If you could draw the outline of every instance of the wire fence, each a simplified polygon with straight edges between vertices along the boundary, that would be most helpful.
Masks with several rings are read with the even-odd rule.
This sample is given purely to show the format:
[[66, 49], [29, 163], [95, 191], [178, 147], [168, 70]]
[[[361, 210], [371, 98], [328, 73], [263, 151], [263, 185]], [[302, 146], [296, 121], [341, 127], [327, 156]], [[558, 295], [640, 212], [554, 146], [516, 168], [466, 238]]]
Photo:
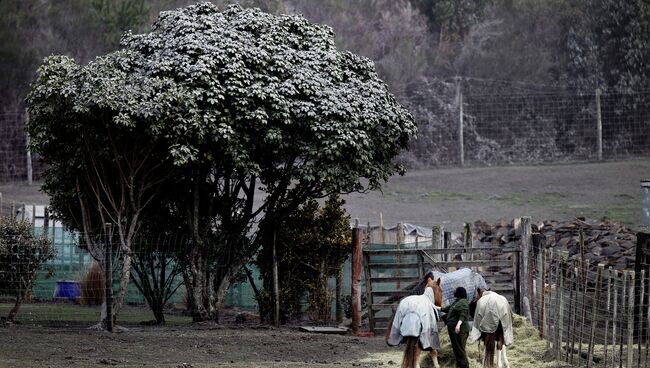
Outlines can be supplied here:
[[533, 292], [532, 311], [533, 321], [538, 327], [540, 335], [549, 342], [549, 350], [556, 359], [577, 367], [648, 367], [650, 363], [650, 311], [648, 300], [650, 281], [647, 270], [643, 269], [638, 274], [631, 270], [617, 270], [585, 261], [568, 259], [563, 252], [548, 249], [537, 254], [533, 265], [536, 270]]
[[485, 89], [471, 89], [466, 85], [439, 82], [421, 88], [411, 96], [402, 99], [412, 112], [420, 129], [419, 139], [411, 142], [411, 150], [402, 156], [402, 160], [413, 166], [480, 166], [518, 164], [533, 164], [627, 158], [650, 153], [650, 92], [644, 91], [625, 93], [529, 92], [510, 93], [501, 90], [497, 94]]
[[[477, 166], [515, 164], [531, 164], [624, 158], [650, 154], [650, 90], [625, 93], [533, 92], [509, 92], [502, 88], [495, 93], [487, 89], [471, 89], [467, 86], [438, 81], [437, 84], [421, 86], [400, 99], [412, 112], [420, 129], [419, 138], [410, 143], [410, 151], [402, 155], [401, 160], [414, 167], [447, 166]], [[36, 156], [31, 156], [28, 150], [28, 140], [24, 128], [26, 116], [24, 112], [0, 112], [0, 183], [22, 182], [40, 179], [45, 168]]]
[[[45, 206], [20, 206], [0, 215], [0, 294], [0, 319], [11, 319], [12, 309], [18, 304], [15, 321], [25, 324], [58, 327], [76, 327], [85, 328], [100, 321], [102, 307], [109, 288], [116, 301], [121, 285], [126, 252], [117, 234], [86, 235], [71, 231], [49, 215]], [[122, 326], [164, 321], [168, 324], [189, 324], [192, 319], [189, 315], [183, 272], [188, 270], [187, 261], [193, 245], [188, 236], [170, 234], [139, 236], [132, 239], [128, 253], [130, 261], [130, 273], [124, 297], [124, 305], [119, 314], [119, 322]], [[256, 308], [256, 301], [249, 280], [235, 280], [225, 299], [225, 307]], [[18, 221], [8, 230], [3, 228], [3, 217], [5, 222], [13, 217]], [[248, 266], [254, 281], [260, 275], [255, 267]], [[15, 231], [15, 227], [25, 226], [29, 229], [19, 233]], [[50, 252], [53, 256], [45, 258], [38, 256]]]

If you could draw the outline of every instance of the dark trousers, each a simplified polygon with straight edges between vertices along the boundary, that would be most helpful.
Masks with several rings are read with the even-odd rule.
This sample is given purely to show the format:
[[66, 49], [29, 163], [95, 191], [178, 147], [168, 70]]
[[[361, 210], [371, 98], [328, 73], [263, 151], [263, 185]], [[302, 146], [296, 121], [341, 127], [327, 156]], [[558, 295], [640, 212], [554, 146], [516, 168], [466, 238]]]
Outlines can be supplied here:
[[462, 368], [469, 368], [468, 359], [466, 353], [466, 342], [468, 337], [468, 333], [462, 333], [457, 334], [454, 329], [448, 327], [448, 331], [457, 367]]

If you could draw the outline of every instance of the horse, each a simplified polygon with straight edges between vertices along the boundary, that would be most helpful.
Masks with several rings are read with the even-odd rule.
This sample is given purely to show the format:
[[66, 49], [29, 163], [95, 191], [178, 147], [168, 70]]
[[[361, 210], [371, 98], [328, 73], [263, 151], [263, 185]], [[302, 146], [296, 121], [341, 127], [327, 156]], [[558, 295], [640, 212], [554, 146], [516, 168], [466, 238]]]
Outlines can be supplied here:
[[510, 346], [513, 342], [512, 319], [512, 311], [509, 303], [506, 298], [492, 291], [478, 288], [474, 299], [470, 304], [470, 313], [473, 313], [474, 321], [468, 340], [470, 342], [474, 342], [480, 339], [484, 341], [484, 356], [483, 367], [490, 368], [494, 367], [495, 344], [498, 352], [497, 367], [502, 368], [504, 364], [508, 368], [510, 367], [506, 354], [506, 346]]
[[434, 279], [433, 273], [429, 271], [412, 291], [411, 295], [401, 300], [389, 323], [385, 337], [388, 346], [396, 346], [402, 343], [406, 344], [401, 368], [420, 368], [419, 359], [421, 350], [430, 350], [434, 367], [439, 368], [437, 357], [437, 350], [440, 345], [438, 336], [437, 325], [439, 314], [436, 308], [442, 307], [442, 289], [440, 285], [440, 279]]
[[446, 272], [431, 271], [435, 279], [440, 278], [443, 293], [442, 297], [443, 301], [443, 307], [450, 305], [455, 299], [453, 295], [455, 291], [458, 287], [463, 287], [466, 289], [468, 302], [471, 302], [475, 297], [475, 293], [477, 289], [487, 289], [487, 285], [482, 275], [479, 273], [468, 268], [462, 268], [451, 272]]

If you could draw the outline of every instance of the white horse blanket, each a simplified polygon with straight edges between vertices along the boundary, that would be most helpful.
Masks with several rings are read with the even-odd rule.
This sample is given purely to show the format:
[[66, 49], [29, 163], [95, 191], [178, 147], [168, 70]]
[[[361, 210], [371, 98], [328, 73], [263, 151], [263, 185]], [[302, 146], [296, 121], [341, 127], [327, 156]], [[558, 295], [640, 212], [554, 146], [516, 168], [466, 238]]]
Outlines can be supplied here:
[[473, 301], [477, 288], [487, 289], [487, 285], [482, 275], [468, 268], [464, 268], [448, 273], [433, 271], [434, 279], [441, 278], [441, 286], [443, 293], [443, 308], [453, 303], [455, 299], [453, 295], [457, 287], [462, 287], [466, 288], [468, 301]]
[[504, 332], [505, 345], [510, 346], [513, 342], [512, 310], [508, 301], [505, 297], [498, 294], [492, 291], [484, 291], [482, 296], [477, 303], [473, 326], [468, 339], [469, 342], [476, 342], [481, 336], [481, 332], [492, 333], [496, 331], [500, 321]]
[[404, 337], [419, 337], [421, 348], [425, 350], [434, 349], [438, 350], [440, 347], [437, 324], [439, 317], [438, 312], [434, 306], [434, 296], [432, 288], [426, 288], [423, 295], [411, 295], [401, 300], [392, 323], [389, 337], [386, 343], [391, 346], [396, 346], [400, 344]]

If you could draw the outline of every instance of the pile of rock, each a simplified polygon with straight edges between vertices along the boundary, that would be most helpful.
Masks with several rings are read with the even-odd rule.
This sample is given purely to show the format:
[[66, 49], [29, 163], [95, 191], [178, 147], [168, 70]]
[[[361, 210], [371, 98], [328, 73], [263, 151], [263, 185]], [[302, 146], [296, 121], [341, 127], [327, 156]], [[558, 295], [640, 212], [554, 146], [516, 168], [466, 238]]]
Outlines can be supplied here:
[[[572, 221], [545, 221], [532, 225], [532, 232], [542, 234], [536, 239], [541, 247], [550, 248], [566, 251], [570, 259], [579, 260], [583, 257], [593, 266], [601, 263], [618, 270], [634, 268], [636, 248], [636, 233], [630, 229], [618, 223], [607, 220], [601, 221], [583, 218], [577, 218]], [[475, 222], [473, 231], [474, 237], [473, 247], [518, 246], [521, 236], [519, 228], [514, 226], [512, 222], [500, 221], [493, 225], [481, 220]], [[583, 235], [584, 253], [581, 249], [580, 234], [582, 229]]]

